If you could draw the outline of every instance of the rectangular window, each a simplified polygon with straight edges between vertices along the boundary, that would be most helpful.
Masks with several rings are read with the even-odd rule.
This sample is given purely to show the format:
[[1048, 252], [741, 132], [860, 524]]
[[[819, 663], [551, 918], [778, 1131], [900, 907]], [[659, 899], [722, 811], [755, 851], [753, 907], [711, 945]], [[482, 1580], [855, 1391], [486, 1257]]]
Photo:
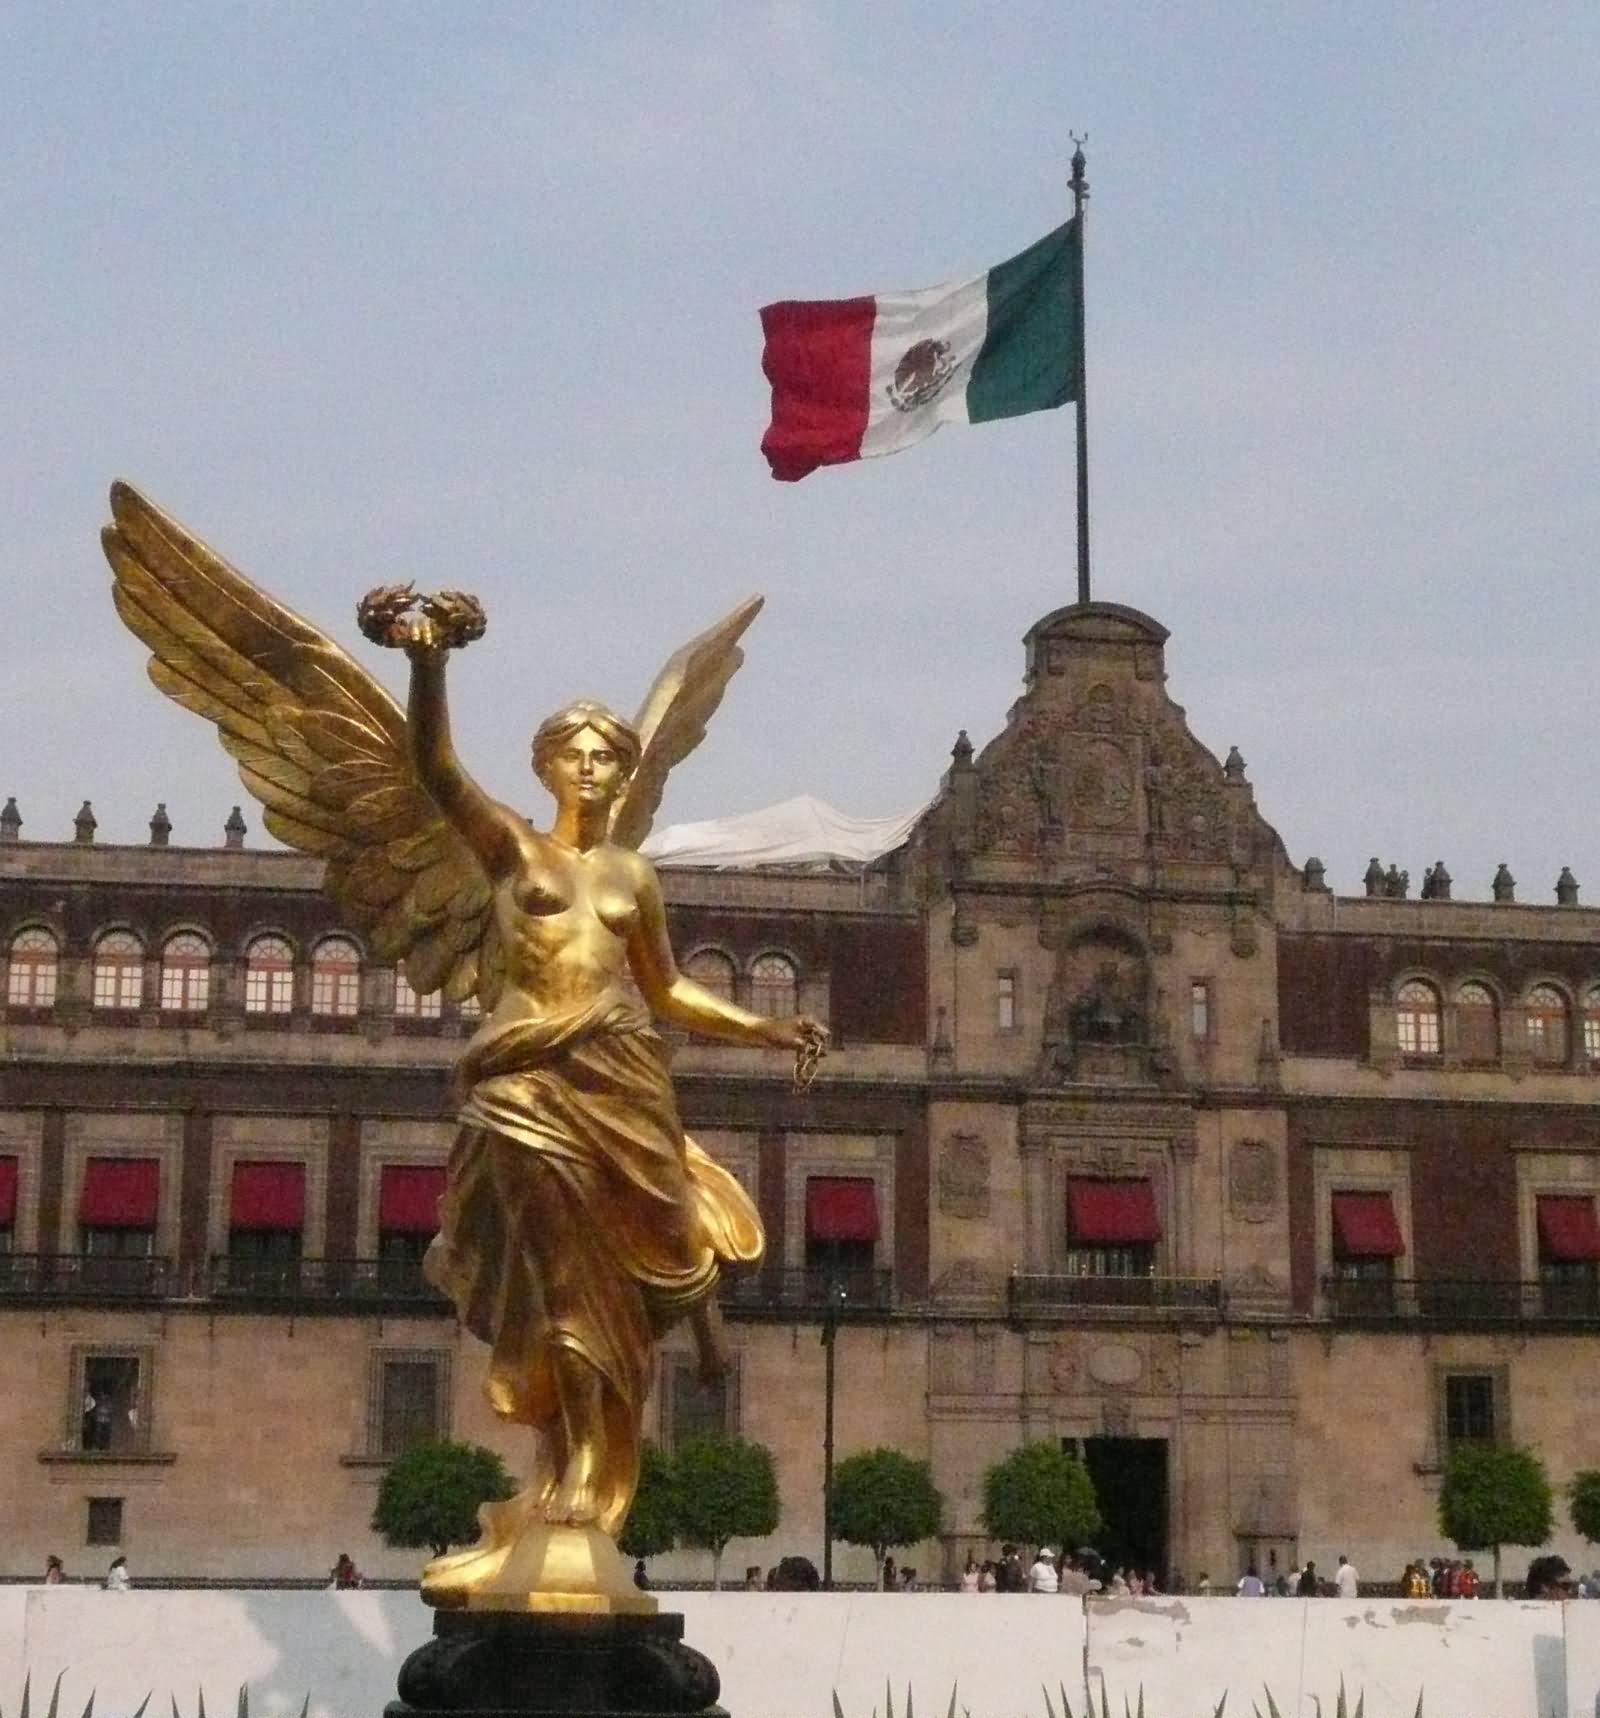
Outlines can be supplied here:
[[1494, 1441], [1497, 1435], [1496, 1392], [1493, 1373], [1448, 1373], [1444, 1379], [1444, 1425], [1446, 1441], [1449, 1446], [1472, 1441]]
[[376, 1399], [373, 1421], [377, 1455], [396, 1457], [417, 1444], [442, 1437], [447, 1429], [447, 1396], [448, 1362], [444, 1356], [412, 1353], [381, 1353], [376, 1358], [374, 1375]]
[[819, 1302], [831, 1293], [842, 1293], [854, 1299], [871, 1301], [880, 1224], [876, 1185], [870, 1177], [811, 1176], [806, 1181], [805, 1238], [806, 1298]]
[[997, 1029], [1002, 1032], [1014, 1032], [1018, 1024], [1017, 999], [1017, 976], [1014, 971], [1006, 970], [998, 973], [996, 980], [996, 1019]]
[[1212, 1026], [1211, 987], [1209, 980], [1191, 980], [1190, 991], [1190, 1036], [1197, 1043], [1210, 1043]]
[[421, 995], [412, 988], [403, 971], [395, 969], [394, 1012], [397, 1018], [407, 1019], [436, 1020], [442, 1016], [442, 993], [436, 990]]
[[0, 1156], [0, 1253], [9, 1253], [12, 1249], [18, 1197], [19, 1175], [19, 1159], [14, 1156]]
[[739, 1429], [739, 1398], [737, 1365], [731, 1365], [720, 1380], [707, 1384], [698, 1379], [695, 1362], [689, 1357], [675, 1354], [662, 1357], [663, 1403], [661, 1441], [670, 1452], [692, 1439], [735, 1437]]
[[88, 1497], [85, 1541], [86, 1545], [92, 1547], [118, 1547], [122, 1544], [123, 1530], [124, 1500], [120, 1497], [101, 1497]]
[[82, 1390], [78, 1426], [78, 1448], [88, 1453], [116, 1453], [140, 1450], [148, 1443], [142, 1397], [143, 1367], [139, 1357], [123, 1354], [86, 1354], [82, 1360]]
[[1597, 1278], [1597, 1267], [1600, 1263], [1600, 1226], [1593, 1197], [1582, 1195], [1549, 1195], [1536, 1198], [1536, 1218], [1541, 1305], [1544, 1316], [1551, 1318], [1592, 1318], [1600, 1308], [1600, 1282]]

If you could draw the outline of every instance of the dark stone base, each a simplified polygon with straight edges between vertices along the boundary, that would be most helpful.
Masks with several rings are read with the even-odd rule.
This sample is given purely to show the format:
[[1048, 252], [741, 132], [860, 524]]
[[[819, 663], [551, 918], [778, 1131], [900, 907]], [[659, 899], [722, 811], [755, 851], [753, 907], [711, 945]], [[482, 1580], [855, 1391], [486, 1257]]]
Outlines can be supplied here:
[[437, 1612], [434, 1637], [409, 1655], [398, 1674], [398, 1699], [385, 1708], [385, 1718], [433, 1718], [447, 1714], [470, 1714], [474, 1718], [527, 1718], [531, 1715], [558, 1715], [562, 1718], [609, 1718], [622, 1714], [664, 1718], [687, 1714], [727, 1718], [716, 1705], [721, 1683], [712, 1661], [682, 1642], [683, 1618], [678, 1614], [643, 1615]]

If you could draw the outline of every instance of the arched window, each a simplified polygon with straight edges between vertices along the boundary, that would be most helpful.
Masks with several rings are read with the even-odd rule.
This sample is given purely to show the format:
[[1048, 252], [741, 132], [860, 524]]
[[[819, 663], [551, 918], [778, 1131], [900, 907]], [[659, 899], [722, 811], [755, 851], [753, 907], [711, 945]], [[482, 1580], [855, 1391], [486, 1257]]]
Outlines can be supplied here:
[[1493, 1063], [1499, 1060], [1499, 1030], [1496, 998], [1488, 986], [1476, 981], [1469, 981], [1459, 985], [1455, 993], [1458, 1046], [1462, 1060], [1471, 1063]]
[[395, 973], [395, 989], [394, 1012], [398, 1018], [432, 1020], [439, 1019], [442, 1011], [442, 994], [437, 990], [420, 996], [412, 987], [402, 969], [397, 967]]
[[262, 935], [253, 939], [247, 947], [245, 957], [245, 1009], [247, 1013], [280, 1015], [291, 1013], [293, 1004], [294, 950], [286, 939], [273, 935]]
[[1583, 1029], [1585, 1058], [1591, 1062], [1600, 1062], [1600, 986], [1593, 986], [1587, 993], [1584, 1000]]
[[757, 956], [750, 966], [750, 1006], [754, 1012], [765, 1015], [789, 1015], [795, 1013], [798, 1003], [798, 974], [794, 965], [786, 956], [770, 953]]
[[1527, 994], [1525, 1008], [1529, 1052], [1537, 1065], [1557, 1067], [1566, 1065], [1569, 1059], [1570, 1043], [1568, 1006], [1565, 996], [1553, 985], [1544, 984], [1533, 987]]
[[104, 1010], [137, 1010], [142, 1000], [143, 966], [143, 948], [138, 938], [128, 931], [114, 931], [101, 936], [94, 946], [92, 974], [92, 1003], [94, 1008]]
[[9, 951], [7, 979], [7, 1004], [19, 1008], [47, 1009], [55, 1005], [59, 959], [58, 944], [53, 934], [39, 926], [20, 931], [12, 940]]
[[311, 996], [312, 1013], [318, 1015], [353, 1019], [359, 1012], [361, 963], [359, 948], [346, 937], [327, 937], [317, 944], [312, 955]]
[[694, 981], [710, 992], [731, 1002], [735, 994], [735, 966], [730, 958], [716, 949], [704, 948], [694, 952], [685, 963], [685, 972]]
[[1402, 1055], [1438, 1055], [1441, 1047], [1440, 1024], [1441, 1013], [1439, 997], [1433, 986], [1422, 980], [1410, 980], [1398, 990], [1396, 1019], [1398, 1049]]
[[169, 937], [163, 945], [161, 953], [161, 1010], [170, 1012], [201, 1013], [208, 1007], [211, 951], [204, 938], [194, 932], [182, 932]]

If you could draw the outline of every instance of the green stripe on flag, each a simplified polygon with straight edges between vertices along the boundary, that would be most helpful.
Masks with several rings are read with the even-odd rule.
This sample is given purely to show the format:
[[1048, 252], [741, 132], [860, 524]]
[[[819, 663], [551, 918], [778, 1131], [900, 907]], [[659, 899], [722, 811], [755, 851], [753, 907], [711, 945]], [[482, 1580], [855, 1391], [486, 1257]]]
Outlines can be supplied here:
[[1017, 256], [989, 271], [987, 286], [987, 332], [967, 386], [968, 419], [972, 424], [1057, 407], [1075, 398], [1078, 369], [1076, 300], [1080, 287], [1076, 221], [1069, 221]]

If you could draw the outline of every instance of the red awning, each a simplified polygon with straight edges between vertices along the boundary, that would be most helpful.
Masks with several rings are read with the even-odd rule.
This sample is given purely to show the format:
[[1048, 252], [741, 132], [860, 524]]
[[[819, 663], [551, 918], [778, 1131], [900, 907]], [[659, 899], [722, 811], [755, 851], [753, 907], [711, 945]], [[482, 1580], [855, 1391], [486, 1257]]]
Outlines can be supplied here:
[[836, 1241], [873, 1242], [878, 1240], [880, 1229], [874, 1182], [869, 1178], [811, 1177], [806, 1182], [806, 1237], [808, 1241]]
[[380, 1232], [433, 1235], [438, 1229], [438, 1203], [444, 1192], [446, 1170], [441, 1166], [384, 1165], [381, 1172], [379, 1211]]
[[15, 1156], [0, 1157], [0, 1225], [9, 1226], [15, 1222], [18, 1183], [19, 1161]]
[[1067, 1190], [1068, 1239], [1072, 1246], [1105, 1246], [1152, 1245], [1159, 1241], [1162, 1233], [1150, 1180], [1142, 1178], [1108, 1179], [1070, 1177]]
[[301, 1230], [305, 1214], [305, 1165], [296, 1162], [248, 1161], [236, 1163], [233, 1170], [229, 1224], [236, 1229], [263, 1231]]
[[1406, 1249], [1388, 1192], [1336, 1192], [1331, 1196], [1336, 1256], [1343, 1258], [1395, 1258], [1403, 1255]]
[[91, 1157], [86, 1165], [79, 1215], [80, 1223], [86, 1227], [152, 1229], [157, 1225], [159, 1197], [159, 1162], [155, 1159]]
[[1543, 1257], [1551, 1262], [1587, 1262], [1600, 1260], [1600, 1224], [1597, 1220], [1594, 1198], [1586, 1196], [1539, 1196], [1536, 1203], [1540, 1250]]

